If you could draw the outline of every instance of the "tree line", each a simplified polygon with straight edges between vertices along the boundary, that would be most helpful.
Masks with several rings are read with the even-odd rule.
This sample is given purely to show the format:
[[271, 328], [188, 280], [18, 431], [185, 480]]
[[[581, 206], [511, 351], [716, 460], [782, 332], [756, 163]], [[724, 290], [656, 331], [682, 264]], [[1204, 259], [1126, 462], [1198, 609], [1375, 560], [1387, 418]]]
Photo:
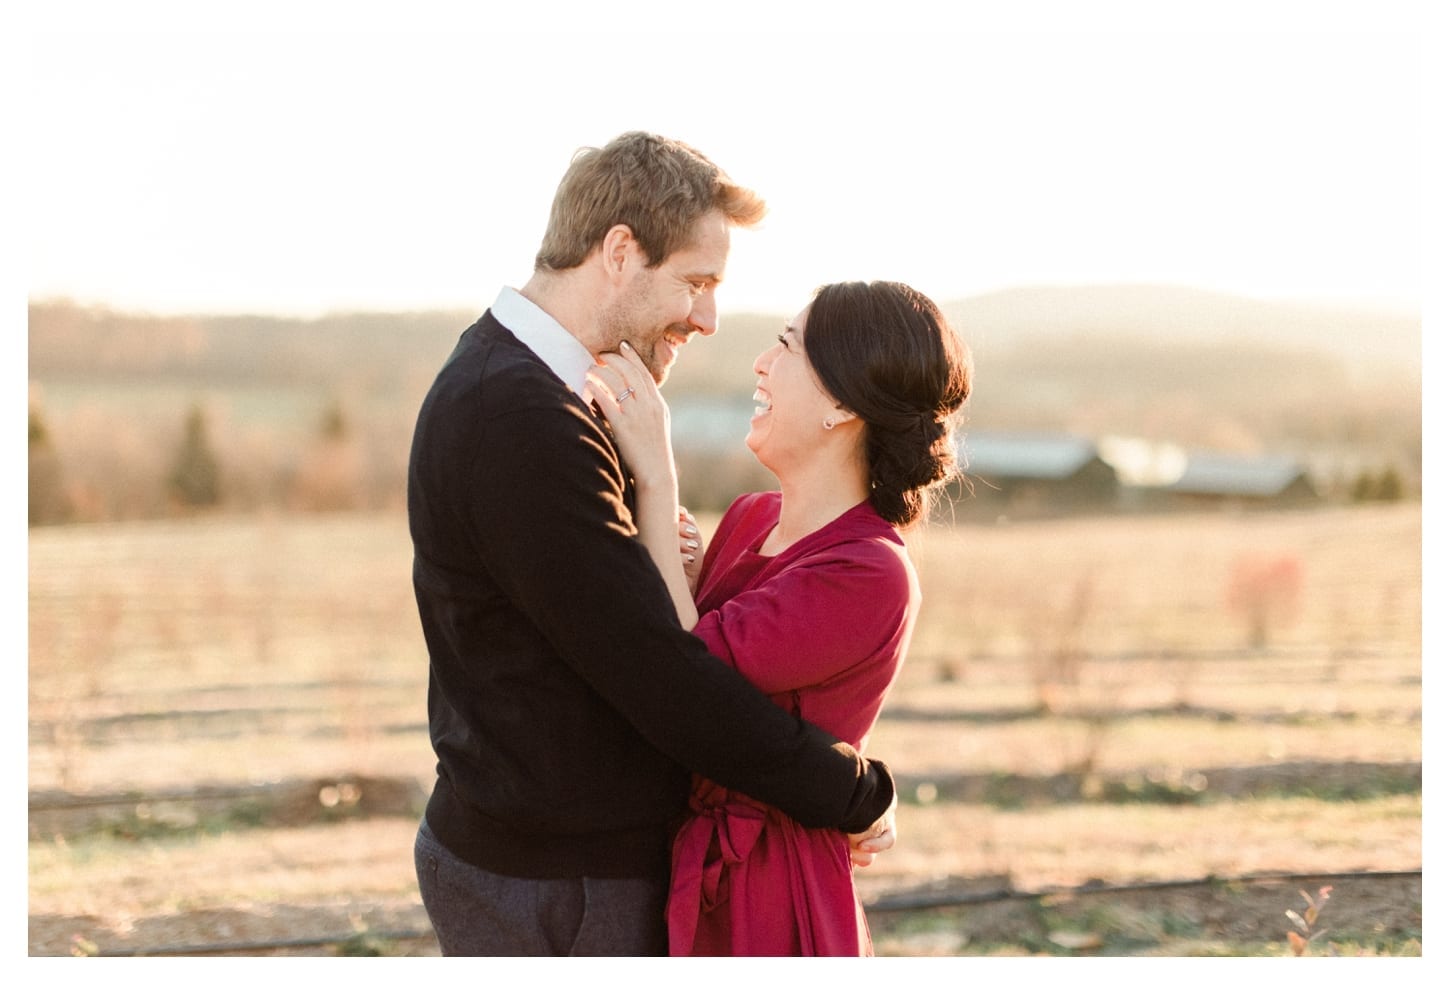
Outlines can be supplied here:
[[[306, 319], [247, 316], [152, 317], [55, 301], [30, 304], [30, 522], [143, 519], [204, 510], [389, 508], [403, 502], [411, 427], [422, 395], [463, 329], [478, 316], [473, 312], [357, 313]], [[1418, 494], [1421, 464], [1421, 409], [1418, 366], [1385, 373], [1354, 372], [1330, 352], [1263, 340], [1155, 337], [1107, 328], [1073, 334], [1058, 325], [1053, 336], [1011, 335], [985, 303], [955, 308], [952, 316], [975, 351], [976, 383], [964, 424], [968, 429], [1066, 431], [1087, 435], [1124, 434], [1206, 450], [1305, 453], [1342, 462], [1339, 501], [1366, 501]], [[695, 395], [749, 395], [754, 357], [779, 331], [780, 318], [729, 314], [714, 339], [694, 342], [675, 367], [666, 390], [673, 402]], [[680, 449], [682, 496], [696, 510], [723, 507], [736, 492], [770, 485], [769, 476], [739, 444], [729, 449]], [[256, 407], [278, 395], [289, 406], [273, 413]], [[166, 402], [149, 398], [152, 387], [170, 392]], [[175, 406], [179, 389], [194, 394], [185, 406]], [[1014, 300], [1011, 312], [1033, 311]]]

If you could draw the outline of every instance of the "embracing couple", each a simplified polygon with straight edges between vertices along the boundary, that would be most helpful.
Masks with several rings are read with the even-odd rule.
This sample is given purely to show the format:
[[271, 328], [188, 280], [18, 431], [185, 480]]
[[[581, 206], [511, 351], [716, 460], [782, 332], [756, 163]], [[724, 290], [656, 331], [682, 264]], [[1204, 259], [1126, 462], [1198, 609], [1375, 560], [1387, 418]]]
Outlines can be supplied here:
[[412, 447], [408, 494], [415, 592], [430, 659], [428, 711], [439, 774], [414, 846], [420, 891], [444, 955], [869, 955], [873, 949], [851, 871], [894, 843], [895, 788], [887, 766], [860, 753], [907, 649], [921, 595], [899, 531], [925, 513], [929, 492], [953, 472], [952, 416], [969, 396], [968, 351], [930, 299], [900, 283], [841, 283], [821, 287], [755, 362], [757, 410], [745, 441], [780, 487], [736, 499], [706, 546], [681, 504], [660, 384], [686, 341], [717, 331], [715, 292], [725, 272], [731, 229], [759, 223], [765, 203], [689, 146], [648, 133], [630, 133], [575, 156], [558, 189], [532, 277], [519, 291], [508, 288], [460, 339], [423, 402]]

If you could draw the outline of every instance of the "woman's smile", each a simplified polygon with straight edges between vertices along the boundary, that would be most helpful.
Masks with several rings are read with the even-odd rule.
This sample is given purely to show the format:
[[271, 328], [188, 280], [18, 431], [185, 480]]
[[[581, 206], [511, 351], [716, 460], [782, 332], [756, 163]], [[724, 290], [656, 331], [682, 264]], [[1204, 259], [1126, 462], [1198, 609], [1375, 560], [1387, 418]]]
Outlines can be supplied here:
[[757, 387], [753, 395], [756, 406], [754, 410], [753, 417], [759, 417], [769, 412], [771, 408], [771, 401], [770, 396], [764, 389]]

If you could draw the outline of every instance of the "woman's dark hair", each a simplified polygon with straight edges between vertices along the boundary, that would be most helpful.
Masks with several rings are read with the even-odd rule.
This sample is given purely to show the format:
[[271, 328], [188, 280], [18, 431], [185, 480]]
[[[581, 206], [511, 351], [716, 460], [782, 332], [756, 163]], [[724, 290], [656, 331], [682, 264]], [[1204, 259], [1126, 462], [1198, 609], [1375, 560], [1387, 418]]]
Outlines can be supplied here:
[[970, 351], [933, 302], [917, 290], [895, 281], [829, 283], [817, 291], [808, 312], [803, 338], [808, 361], [829, 395], [864, 421], [871, 504], [885, 520], [899, 526], [909, 525], [925, 512], [929, 490], [957, 473], [952, 417], [970, 395], [972, 369]]

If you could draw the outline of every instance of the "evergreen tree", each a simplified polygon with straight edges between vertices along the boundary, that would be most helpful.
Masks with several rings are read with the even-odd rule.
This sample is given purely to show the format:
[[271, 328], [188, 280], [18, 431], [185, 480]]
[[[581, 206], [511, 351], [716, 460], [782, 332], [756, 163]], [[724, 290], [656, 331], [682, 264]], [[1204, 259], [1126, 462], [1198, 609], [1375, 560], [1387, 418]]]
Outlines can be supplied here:
[[64, 522], [71, 517], [71, 504], [65, 490], [59, 457], [53, 445], [49, 431], [38, 408], [33, 403], [29, 410], [28, 439], [28, 521], [30, 526]]
[[1398, 470], [1393, 466], [1387, 466], [1378, 479], [1376, 493], [1376, 498], [1383, 501], [1397, 501], [1403, 498], [1404, 493], [1403, 482]]
[[334, 397], [324, 411], [319, 432], [324, 443], [333, 444], [345, 441], [349, 438], [351, 429], [346, 413], [340, 401]]
[[220, 500], [220, 471], [217, 459], [210, 446], [205, 413], [199, 405], [193, 405], [188, 414], [181, 446], [169, 478], [169, 489], [177, 501], [188, 507], [204, 507], [216, 505]]

